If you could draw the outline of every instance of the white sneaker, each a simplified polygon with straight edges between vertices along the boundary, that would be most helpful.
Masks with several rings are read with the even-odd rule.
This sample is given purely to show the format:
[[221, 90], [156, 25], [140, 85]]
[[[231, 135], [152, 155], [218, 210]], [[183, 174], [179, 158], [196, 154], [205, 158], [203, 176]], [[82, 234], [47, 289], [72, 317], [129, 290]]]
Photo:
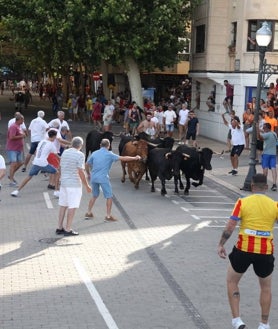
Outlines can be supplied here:
[[18, 190], [13, 190], [15, 191], [11, 192], [11, 196], [16, 197], [18, 196], [19, 192]]
[[269, 324], [270, 323], [266, 324], [260, 322], [258, 329], [271, 329], [271, 328]]
[[53, 192], [54, 197], [59, 198], [59, 191], [54, 191], [54, 194]]
[[246, 326], [243, 321], [242, 321], [240, 317], [237, 318], [233, 319], [232, 320], [232, 325], [233, 329], [244, 329]]

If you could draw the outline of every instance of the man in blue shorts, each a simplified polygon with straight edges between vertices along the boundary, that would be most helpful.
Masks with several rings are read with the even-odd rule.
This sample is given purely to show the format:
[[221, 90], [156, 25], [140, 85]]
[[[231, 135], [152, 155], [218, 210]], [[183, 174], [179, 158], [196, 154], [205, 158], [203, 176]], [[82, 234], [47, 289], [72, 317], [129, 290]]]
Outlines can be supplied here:
[[263, 170], [263, 174], [267, 177], [268, 173], [268, 169], [270, 169], [272, 174], [273, 184], [271, 188], [272, 191], [277, 191], [277, 181], [276, 158], [277, 136], [275, 132], [271, 131], [271, 127], [270, 123], [264, 123], [263, 126], [263, 131], [262, 133], [259, 129], [259, 123], [257, 123], [256, 132], [257, 130], [257, 139], [259, 140], [263, 139], [263, 143], [262, 162], [261, 160]]
[[[52, 174], [57, 174], [57, 173], [57, 169], [51, 165], [49, 164], [47, 159], [50, 153], [54, 153], [58, 158], [57, 151], [57, 150], [53, 142], [56, 138], [57, 132], [51, 129], [48, 133], [48, 139], [43, 140], [38, 144], [35, 157], [33, 161], [33, 164], [28, 175], [23, 181], [18, 188], [18, 189], [11, 192], [11, 196], [16, 197], [18, 196], [20, 190], [31, 180], [33, 176], [37, 175], [41, 171]], [[57, 175], [57, 179], [58, 179], [58, 175]]]
[[111, 184], [109, 178], [109, 172], [113, 163], [119, 160], [127, 162], [139, 160], [142, 158], [138, 155], [134, 156], [120, 156], [116, 154], [109, 150], [110, 146], [110, 141], [107, 139], [102, 139], [100, 146], [100, 149], [92, 153], [86, 163], [86, 171], [89, 177], [91, 182], [92, 190], [93, 197], [90, 199], [87, 212], [85, 215], [85, 220], [93, 217], [92, 209], [99, 195], [101, 186], [104, 197], [106, 200], [106, 214], [105, 221], [114, 221], [118, 220], [111, 215], [112, 201], [113, 194]]

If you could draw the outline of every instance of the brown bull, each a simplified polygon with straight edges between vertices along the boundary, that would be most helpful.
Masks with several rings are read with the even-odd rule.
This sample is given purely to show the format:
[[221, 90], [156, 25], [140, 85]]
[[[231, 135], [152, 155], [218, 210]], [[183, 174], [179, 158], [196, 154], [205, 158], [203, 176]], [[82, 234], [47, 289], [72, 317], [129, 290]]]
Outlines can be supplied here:
[[148, 144], [147, 142], [143, 140], [138, 140], [140, 141], [130, 141], [126, 143], [121, 154], [123, 156], [133, 156], [140, 155], [142, 160], [138, 161], [132, 161], [127, 163], [122, 161], [121, 163], [122, 165], [122, 169], [123, 175], [121, 180], [123, 184], [125, 181], [126, 170], [126, 166], [127, 164], [128, 171], [128, 175], [131, 182], [134, 183], [134, 187], [138, 190], [140, 180], [141, 180], [146, 171], [147, 167], [148, 148]]

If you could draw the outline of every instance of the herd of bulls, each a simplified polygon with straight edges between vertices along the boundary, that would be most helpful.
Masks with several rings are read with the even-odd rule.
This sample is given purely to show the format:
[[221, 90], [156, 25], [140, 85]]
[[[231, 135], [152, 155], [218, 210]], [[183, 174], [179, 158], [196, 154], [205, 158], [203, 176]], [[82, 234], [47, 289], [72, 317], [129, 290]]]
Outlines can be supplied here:
[[[165, 183], [174, 177], [175, 193], [179, 193], [179, 189], [184, 190], [184, 194], [188, 194], [190, 187], [190, 179], [195, 180], [192, 185], [196, 187], [203, 184], [204, 172], [212, 169], [211, 164], [212, 156], [215, 152], [208, 148], [197, 149], [186, 145], [179, 145], [174, 151], [174, 139], [170, 137], [151, 139], [144, 133], [141, 133], [135, 138], [131, 136], [120, 135], [119, 154], [123, 156], [130, 156], [141, 155], [141, 161], [122, 162], [122, 169], [123, 173], [121, 181], [125, 183], [125, 177], [127, 173], [130, 180], [134, 184], [135, 188], [139, 188], [139, 183], [145, 173], [148, 181], [148, 171], [151, 179], [151, 191], [155, 192], [154, 183], [158, 176], [161, 183], [161, 195], [167, 194]], [[112, 146], [113, 132], [106, 132], [90, 131], [86, 138], [86, 160], [89, 153], [99, 149], [101, 140], [105, 138], [109, 139]], [[181, 179], [181, 173], [185, 176], [186, 182], [185, 189]]]

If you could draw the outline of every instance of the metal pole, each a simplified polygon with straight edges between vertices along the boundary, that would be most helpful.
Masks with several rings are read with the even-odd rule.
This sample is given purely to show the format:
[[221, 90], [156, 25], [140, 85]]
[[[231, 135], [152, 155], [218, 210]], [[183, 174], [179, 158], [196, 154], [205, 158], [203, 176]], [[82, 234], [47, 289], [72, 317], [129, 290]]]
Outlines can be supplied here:
[[256, 156], [257, 148], [256, 150], [257, 142], [257, 138], [256, 123], [258, 123], [260, 108], [261, 91], [262, 83], [262, 79], [264, 72], [263, 67], [264, 69], [264, 63], [265, 53], [267, 49], [267, 47], [263, 46], [259, 46], [259, 69], [257, 82], [256, 99], [256, 106], [254, 116], [252, 135], [251, 147], [249, 159], [249, 170], [247, 175], [245, 179], [244, 186], [240, 189], [246, 191], [251, 191], [251, 182], [252, 178], [256, 173]]

